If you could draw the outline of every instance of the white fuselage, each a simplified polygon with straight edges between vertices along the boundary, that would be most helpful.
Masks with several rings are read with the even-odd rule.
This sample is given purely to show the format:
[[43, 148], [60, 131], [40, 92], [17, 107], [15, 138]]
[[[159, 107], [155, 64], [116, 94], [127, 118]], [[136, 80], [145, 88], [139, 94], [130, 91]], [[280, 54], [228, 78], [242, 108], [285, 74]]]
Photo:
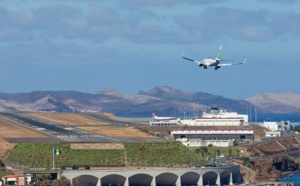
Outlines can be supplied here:
[[208, 58], [201, 61], [203, 62], [198, 66], [217, 66], [220, 62], [220, 61], [216, 59], [212, 59]]
[[158, 121], [167, 120], [172, 120], [176, 118], [172, 117], [160, 117], [154, 116], [154, 119]]

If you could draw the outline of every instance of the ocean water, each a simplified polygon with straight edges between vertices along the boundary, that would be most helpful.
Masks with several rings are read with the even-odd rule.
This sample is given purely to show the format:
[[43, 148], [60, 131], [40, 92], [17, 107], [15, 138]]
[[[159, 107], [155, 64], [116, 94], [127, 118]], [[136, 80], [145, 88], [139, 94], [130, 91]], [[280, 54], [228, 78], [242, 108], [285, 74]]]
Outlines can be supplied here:
[[[255, 121], [259, 122], [270, 121], [278, 122], [283, 121], [287, 121], [287, 120], [291, 122], [300, 122], [300, 113], [295, 113], [293, 114], [257, 114], [255, 117], [252, 113], [251, 117], [251, 121], [255, 122]], [[250, 117], [249, 118], [250, 120]]]
[[286, 178], [279, 179], [281, 180], [279, 181], [286, 182], [294, 182], [296, 186], [300, 186], [300, 174], [294, 174], [293, 176]]
[[[300, 122], [300, 113], [286, 114], [259, 114], [259, 113], [255, 115], [252, 113], [251, 117], [249, 115], [249, 119], [251, 118], [251, 121], [254, 122], [274, 121], [274, 122], [287, 121], [287, 120], [291, 122]], [[123, 117], [140, 118], [151, 118], [152, 116], [152, 114], [150, 113], [146, 115], [145, 114], [137, 115], [119, 115], [117, 116]], [[175, 116], [171, 114], [169, 115], [162, 115], [165, 116], [176, 117], [178, 118], [183, 116]], [[241, 113], [239, 114], [243, 114], [245, 113]], [[199, 116], [202, 115], [201, 113]]]

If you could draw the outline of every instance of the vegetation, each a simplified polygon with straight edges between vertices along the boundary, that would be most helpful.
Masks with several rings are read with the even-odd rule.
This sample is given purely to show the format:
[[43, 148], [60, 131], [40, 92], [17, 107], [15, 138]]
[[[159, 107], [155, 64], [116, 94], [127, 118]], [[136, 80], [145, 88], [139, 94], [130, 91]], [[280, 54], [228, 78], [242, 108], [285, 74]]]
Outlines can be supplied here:
[[233, 141], [233, 146], [238, 146], [239, 144], [240, 143], [236, 140]]
[[195, 151], [189, 149], [179, 142], [172, 142], [162, 143], [158, 142], [156, 143], [124, 143], [125, 150], [75, 150], [70, 148], [70, 145], [66, 145], [57, 143], [25, 143], [16, 145], [8, 157], [6, 161], [13, 164], [30, 168], [52, 168], [53, 160], [53, 148], [60, 150], [63, 154], [60, 156], [54, 156], [55, 160], [55, 168], [65, 169], [67, 167], [74, 169], [78, 169], [80, 167], [87, 169], [91, 167], [119, 167], [123, 166], [150, 167], [166, 167], [199, 166], [207, 163], [204, 157], [199, 156]]
[[2, 178], [7, 175], [12, 174], [14, 173], [2, 172], [0, 172], [0, 181], [2, 181]]
[[51, 175], [49, 174], [36, 174], [36, 177], [34, 179], [35, 184], [38, 185], [51, 185]]
[[7, 161], [20, 166], [26, 166], [30, 168], [51, 168], [53, 163], [53, 148], [59, 149], [63, 154], [60, 156], [55, 156], [55, 168], [61, 168], [76, 166], [87, 166], [85, 165], [94, 166], [125, 166], [124, 157], [124, 150], [75, 150], [70, 148], [70, 145], [66, 145], [54, 143], [23, 143], [15, 146], [15, 147], [8, 157]]
[[202, 165], [206, 163], [205, 158], [200, 157], [196, 152], [190, 150], [179, 142], [169, 142], [167, 143], [125, 143], [125, 147], [127, 155], [127, 160], [130, 166], [145, 167], [170, 167], [191, 166], [198, 166]]
[[236, 147], [212, 147], [212, 145], [208, 145], [207, 147], [205, 146], [200, 147], [195, 149], [195, 152], [203, 157], [213, 157], [220, 156], [222, 154], [226, 157], [233, 157], [240, 156], [240, 150]]
[[65, 177], [61, 177], [61, 179], [57, 179], [52, 182], [51, 186], [71, 186], [71, 184], [70, 180], [69, 180]]

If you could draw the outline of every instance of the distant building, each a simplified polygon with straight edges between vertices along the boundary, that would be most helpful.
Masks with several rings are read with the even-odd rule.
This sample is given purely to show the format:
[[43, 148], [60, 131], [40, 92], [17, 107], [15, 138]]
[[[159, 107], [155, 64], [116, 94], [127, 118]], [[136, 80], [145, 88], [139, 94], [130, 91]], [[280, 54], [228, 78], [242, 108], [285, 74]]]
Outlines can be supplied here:
[[26, 175], [22, 174], [16, 174], [12, 175], [7, 175], [2, 177], [2, 179], [4, 183], [4, 185], [14, 185], [23, 186], [28, 184], [27, 181]]
[[151, 120], [149, 124], [151, 125], [149, 126], [176, 126], [180, 124], [180, 121], [178, 120], [161, 120], [159, 121], [155, 120]]
[[278, 126], [277, 122], [264, 122], [262, 125], [263, 127], [268, 129], [272, 131], [278, 131]]
[[236, 112], [229, 112], [222, 110], [221, 110], [217, 107], [211, 107], [211, 112], [209, 113], [203, 112], [203, 118], [232, 118], [239, 119], [244, 122], [248, 123], [248, 115], [239, 114]]
[[281, 130], [290, 130], [291, 129], [291, 125], [290, 121], [281, 121]]
[[212, 145], [218, 147], [228, 147], [233, 146], [233, 140], [207, 140], [197, 139], [193, 139], [181, 138], [183, 139], [178, 139], [176, 140], [182, 142], [182, 144], [188, 147], [196, 147], [207, 146], [211, 144]]
[[266, 137], [270, 138], [277, 137], [281, 137], [282, 135], [281, 131], [265, 131], [266, 135]]
[[193, 118], [191, 119], [184, 119], [180, 120], [181, 125], [196, 126], [237, 126], [248, 125], [248, 115], [244, 115], [238, 114], [235, 112], [228, 112], [221, 110], [217, 107], [211, 107], [211, 112], [209, 113], [204, 112], [202, 117]]
[[215, 146], [224, 147], [232, 146], [233, 145], [233, 141], [236, 140], [239, 142], [244, 143], [252, 143], [254, 138], [253, 134], [253, 130], [249, 129], [238, 129], [240, 130], [235, 129], [231, 130], [213, 129], [214, 128], [207, 130], [175, 130], [171, 131], [171, 135], [173, 136], [175, 140], [180, 141], [185, 145], [187, 146], [194, 147], [207, 146], [211, 144]]

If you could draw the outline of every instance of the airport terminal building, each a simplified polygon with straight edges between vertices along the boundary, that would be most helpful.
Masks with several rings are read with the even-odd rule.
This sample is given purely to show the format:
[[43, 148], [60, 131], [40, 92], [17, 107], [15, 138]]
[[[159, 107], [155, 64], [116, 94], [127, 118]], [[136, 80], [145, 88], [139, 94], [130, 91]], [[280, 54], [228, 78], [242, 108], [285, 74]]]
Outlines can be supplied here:
[[207, 145], [211, 144], [214, 146], [222, 147], [226, 147], [233, 146], [233, 141], [237, 141], [241, 143], [252, 143], [254, 138], [253, 131], [252, 129], [229, 129], [225, 130], [221, 129], [216, 129], [210, 128], [212, 129], [206, 129], [184, 130], [173, 130], [171, 133], [175, 140], [180, 141], [186, 146], [192, 147], [209, 146]]
[[181, 125], [196, 126], [237, 126], [248, 125], [248, 115], [239, 114], [235, 112], [229, 112], [221, 110], [217, 107], [211, 107], [211, 109], [210, 113], [203, 112], [203, 113], [202, 117], [199, 117], [190, 119], [186, 119], [180, 120]]

